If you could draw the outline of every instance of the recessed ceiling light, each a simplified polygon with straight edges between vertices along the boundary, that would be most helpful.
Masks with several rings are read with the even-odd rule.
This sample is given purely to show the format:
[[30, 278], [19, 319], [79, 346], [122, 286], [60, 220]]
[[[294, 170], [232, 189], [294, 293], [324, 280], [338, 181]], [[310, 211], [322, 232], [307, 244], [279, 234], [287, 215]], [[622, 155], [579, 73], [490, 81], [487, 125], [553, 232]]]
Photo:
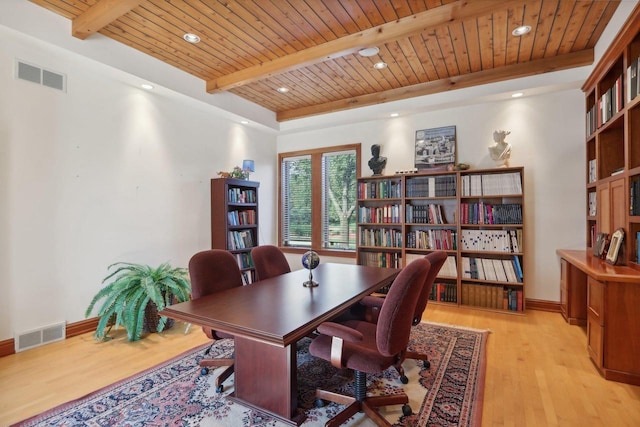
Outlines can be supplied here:
[[247, 120], [241, 120], [240, 123], [243, 124], [249, 124], [249, 121]]
[[375, 47], [371, 47], [367, 48], [364, 48], [358, 51], [358, 54], [364, 57], [370, 57], [378, 54], [379, 52], [379, 48]]
[[399, 115], [399, 113], [392, 113], [391, 112], [390, 117], [398, 117]]
[[186, 33], [185, 35], [184, 33], [183, 39], [188, 42], [193, 44], [198, 43], [201, 41], [200, 37], [194, 34], [190, 33]]
[[387, 64], [384, 62], [381, 61], [376, 63], [373, 66], [374, 68], [379, 70], [383, 69], [387, 67]]
[[526, 34], [530, 32], [532, 28], [532, 27], [528, 25], [524, 25], [516, 28], [512, 31], [512, 35], [517, 36], [521, 36]]
[[517, 98], [522, 96], [525, 94], [522, 92], [516, 92], [518, 93], [514, 93], [511, 95], [513, 98]]
[[141, 84], [141, 86], [143, 89], [150, 90], [154, 89], [154, 86], [150, 84], [146, 83], [145, 84]]
[[283, 94], [288, 92], [289, 90], [288, 88], [284, 87], [279, 87], [277, 90], [278, 92], [283, 93]]

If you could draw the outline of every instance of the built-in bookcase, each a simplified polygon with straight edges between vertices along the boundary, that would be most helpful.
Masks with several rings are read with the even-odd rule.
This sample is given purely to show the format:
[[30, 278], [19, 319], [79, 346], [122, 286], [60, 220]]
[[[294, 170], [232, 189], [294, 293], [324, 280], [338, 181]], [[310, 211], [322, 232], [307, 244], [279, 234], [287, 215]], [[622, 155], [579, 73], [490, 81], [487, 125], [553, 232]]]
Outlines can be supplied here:
[[255, 279], [255, 271], [253, 261], [251, 257], [251, 249], [258, 245], [259, 228], [258, 211], [258, 196], [259, 182], [230, 178], [211, 179], [211, 237], [213, 249], [226, 249], [235, 256], [242, 273], [245, 284], [252, 283]]
[[414, 174], [362, 178], [358, 179], [358, 238], [357, 259], [360, 264], [387, 267], [402, 267], [434, 250], [445, 250], [449, 257], [434, 285], [430, 299], [438, 303], [470, 306], [521, 314], [524, 309], [524, 224], [523, 167], [478, 170], [426, 172]]
[[587, 195], [586, 220], [587, 247], [593, 247], [598, 232], [611, 234], [620, 227], [625, 231], [624, 243], [617, 262], [638, 268], [638, 234], [640, 230], [640, 65], [640, 9], [636, 8], [612, 45], [583, 86], [586, 112], [586, 191]]

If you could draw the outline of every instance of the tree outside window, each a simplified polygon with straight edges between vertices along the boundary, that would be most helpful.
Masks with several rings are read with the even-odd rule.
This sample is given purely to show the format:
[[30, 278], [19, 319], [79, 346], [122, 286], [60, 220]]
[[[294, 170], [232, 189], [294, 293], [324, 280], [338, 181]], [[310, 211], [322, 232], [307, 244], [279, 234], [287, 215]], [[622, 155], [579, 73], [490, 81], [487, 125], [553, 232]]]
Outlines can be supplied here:
[[280, 246], [287, 248], [311, 249], [321, 252], [331, 251], [335, 254], [340, 252], [352, 254], [356, 247], [356, 187], [360, 160], [360, 144], [288, 153], [279, 154], [280, 174], [279, 216], [280, 220]]

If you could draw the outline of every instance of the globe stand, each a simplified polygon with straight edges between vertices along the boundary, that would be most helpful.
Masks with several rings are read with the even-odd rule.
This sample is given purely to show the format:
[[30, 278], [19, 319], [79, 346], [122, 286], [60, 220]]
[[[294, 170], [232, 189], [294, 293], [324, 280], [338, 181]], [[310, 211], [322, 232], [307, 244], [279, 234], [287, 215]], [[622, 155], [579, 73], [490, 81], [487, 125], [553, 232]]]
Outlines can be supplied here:
[[316, 287], [319, 285], [318, 282], [313, 281], [312, 269], [309, 269], [309, 280], [304, 282], [303, 285], [305, 287]]

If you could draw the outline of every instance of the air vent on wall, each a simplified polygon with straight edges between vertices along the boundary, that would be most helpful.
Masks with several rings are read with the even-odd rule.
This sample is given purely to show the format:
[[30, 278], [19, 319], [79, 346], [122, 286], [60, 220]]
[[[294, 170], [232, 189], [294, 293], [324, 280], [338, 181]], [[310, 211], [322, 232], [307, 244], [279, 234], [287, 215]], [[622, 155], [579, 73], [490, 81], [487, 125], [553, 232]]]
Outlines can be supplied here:
[[66, 326], [64, 321], [60, 323], [47, 326], [38, 329], [17, 334], [15, 340], [15, 351], [18, 352], [46, 344], [51, 342], [58, 341], [65, 339], [66, 333]]
[[41, 68], [16, 59], [16, 78], [28, 81], [62, 91], [66, 91], [66, 76], [63, 74]]

